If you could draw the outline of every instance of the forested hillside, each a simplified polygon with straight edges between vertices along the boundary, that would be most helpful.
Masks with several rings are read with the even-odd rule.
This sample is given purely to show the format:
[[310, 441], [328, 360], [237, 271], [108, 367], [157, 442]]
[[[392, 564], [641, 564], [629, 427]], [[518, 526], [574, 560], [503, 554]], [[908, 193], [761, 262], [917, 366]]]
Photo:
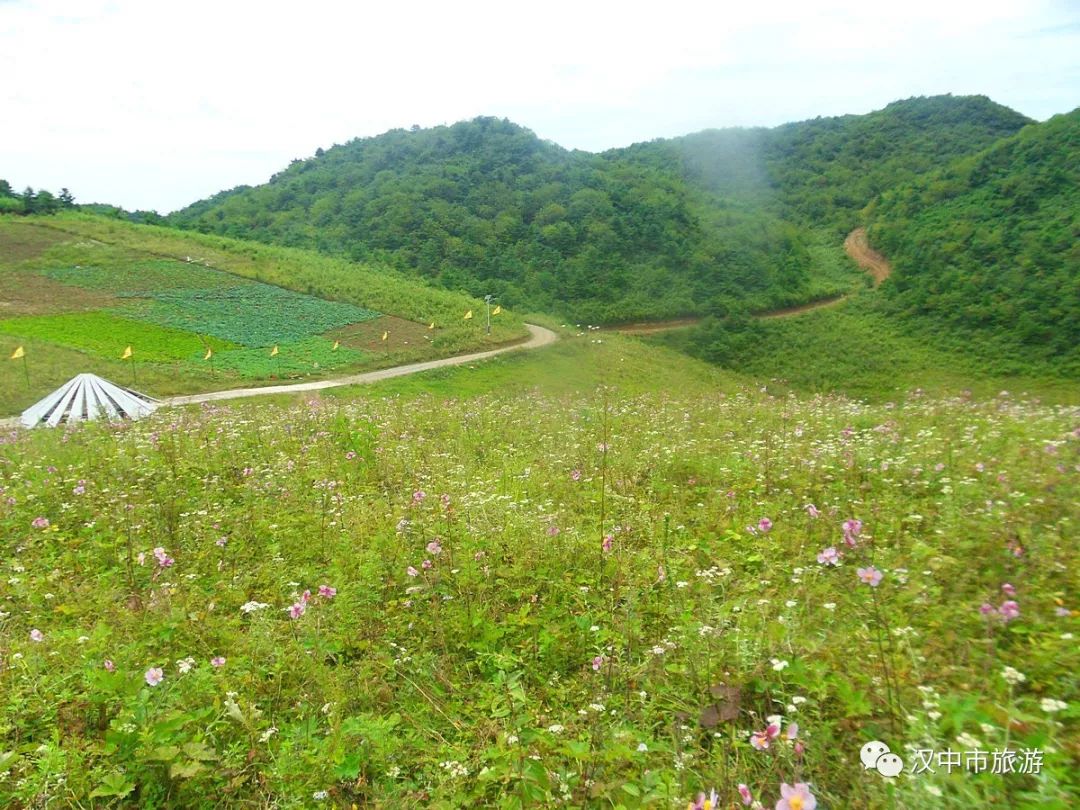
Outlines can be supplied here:
[[1017, 131], [1027, 119], [983, 98], [940, 97], [899, 102], [870, 115], [822, 119], [766, 130], [725, 130], [635, 146], [598, 155], [562, 149], [509, 122], [488, 118], [425, 130], [399, 130], [338, 146], [292, 165], [261, 187], [233, 189], [171, 215], [170, 222], [182, 227], [316, 249], [357, 259], [380, 259], [451, 288], [499, 295], [511, 307], [553, 311], [592, 322], [659, 318], [740, 309], [758, 310], [809, 301], [847, 289], [852, 280], [815, 250], [824, 237], [814, 229], [842, 230], [891, 178], [907, 179]]
[[412, 131], [396, 130], [374, 138], [356, 140], [294, 164], [262, 187], [230, 191], [171, 216], [170, 221], [184, 227], [305, 247], [365, 260], [382, 259], [447, 287], [499, 295], [509, 306], [557, 311], [591, 321], [673, 316], [695, 311], [718, 296], [753, 297], [761, 307], [817, 292], [809, 286], [809, 257], [795, 230], [774, 219], [734, 211], [720, 232], [707, 228], [695, 210], [694, 193], [678, 175], [645, 165], [560, 148], [507, 121], [483, 118], [446, 127]]
[[624, 151], [630, 157], [666, 152], [666, 164], [696, 185], [724, 198], [736, 198], [771, 209], [785, 219], [814, 227], [827, 226], [839, 237], [860, 224], [859, 211], [882, 192], [949, 164], [954, 159], [972, 154], [1018, 131], [1031, 120], [982, 96], [959, 97], [941, 96], [906, 99], [869, 114], [819, 118], [773, 128], [710, 130], [670, 140], [637, 145]]
[[943, 329], [994, 338], [1019, 354], [1049, 360], [1080, 374], [1080, 109], [1024, 129], [1020, 134], [909, 185], [885, 192], [869, 212], [872, 239], [894, 262], [894, 275], [885, 289], [894, 313], [940, 324]]

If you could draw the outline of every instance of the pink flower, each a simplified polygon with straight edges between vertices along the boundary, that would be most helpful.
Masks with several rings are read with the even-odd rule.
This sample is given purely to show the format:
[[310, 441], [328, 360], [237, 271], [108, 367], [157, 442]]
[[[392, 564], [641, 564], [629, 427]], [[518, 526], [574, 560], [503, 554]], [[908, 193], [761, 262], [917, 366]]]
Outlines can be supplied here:
[[157, 547], [153, 550], [153, 554], [157, 560], [160, 567], [163, 568], [169, 567], [174, 564], [174, 560], [168, 556], [164, 548], [162, 547]]
[[304, 601], [298, 601], [291, 606], [288, 610], [291, 618], [295, 620], [303, 616], [306, 611], [306, 605]]
[[1002, 593], [1010, 598], [1016, 596], [1016, 590], [1014, 586], [1007, 582], [1001, 585], [1001, 589]]
[[848, 519], [842, 525], [843, 537], [846, 544], [853, 547], [857, 544], [857, 539], [861, 533], [863, 523], [857, 519]]
[[828, 547], [817, 555], [817, 561], [821, 564], [835, 566], [839, 564], [840, 556], [835, 547]]
[[609, 552], [612, 550], [613, 540], [613, 536], [609, 534], [604, 536], [602, 543], [602, 550], [605, 552]]
[[688, 810], [717, 810], [717, 802], [718, 798], [715, 789], [712, 789], [707, 797], [705, 793], [699, 793], [695, 801], [690, 804]]
[[347, 460], [351, 460], [355, 459], [357, 455], [355, 451], [351, 450], [347, 452], [345, 456]]
[[877, 587], [883, 576], [882, 572], [872, 566], [857, 569], [857, 574], [859, 578], [863, 583], [868, 584], [872, 587]]
[[115, 666], [114, 662], [110, 659], [105, 659], [103, 663], [104, 669], [109, 672], [115, 672]]
[[995, 612], [995, 608], [989, 603], [983, 603], [979, 609], [980, 614], [984, 616], [989, 616]]
[[144, 676], [146, 683], [150, 686], [156, 686], [161, 682], [164, 676], [163, 669], [156, 667], [151, 667], [146, 671]]
[[560, 533], [560, 529], [554, 525], [550, 525], [547, 529], [547, 536], [552, 537], [556, 536]]
[[428, 570], [432, 567], [433, 563], [430, 559], [425, 559], [422, 563], [422, 567], [424, 570]]
[[1071, 611], [1068, 607], [1059, 606], [1055, 608], [1055, 615], [1059, 617], [1067, 617], [1071, 616]]
[[810, 791], [809, 786], [805, 783], [797, 783], [793, 786], [782, 782], [781, 789], [781, 799], [775, 804], [775, 810], [815, 810], [817, 804], [816, 799]]
[[438, 537], [427, 544], [426, 548], [428, 552], [434, 555], [440, 554], [442, 550], [442, 547]]
[[806, 511], [810, 518], [815, 519], [820, 516], [820, 512], [814, 504], [811, 503], [806, 505]]
[[305, 604], [310, 601], [311, 597], [311, 593], [310, 589], [306, 589], [301, 596], [301, 601]]
[[774, 523], [767, 517], [762, 517], [758, 523], [758, 528], [762, 533], [766, 533], [770, 531]]
[[47, 529], [50, 525], [50, 521], [46, 517], [40, 516], [32, 520], [32, 527], [40, 529]]
[[666, 572], [663, 565], [658, 565], [658, 579], [657, 581], [662, 583], [666, 581]]
[[758, 750], [765, 750], [769, 748], [772, 741], [779, 737], [780, 733], [780, 726], [775, 723], [771, 723], [762, 731], [753, 732], [750, 739], [751, 745]]
[[752, 804], [753, 798], [751, 792], [746, 784], [740, 783], [737, 787], [738, 792], [744, 805], [748, 806]]
[[599, 671], [603, 665], [605, 661], [605, 655], [597, 655], [592, 659], [591, 666], [594, 671]]
[[216, 656], [210, 660], [211, 665], [216, 668], [219, 668], [224, 666], [226, 662], [226, 658], [222, 656]]
[[426, 493], [422, 490], [418, 490], [413, 492], [413, 504], [421, 504], [426, 497]]
[[419, 575], [419, 571], [413, 566], [409, 566], [407, 569], [408, 576], [412, 577], [416, 577]]
[[582, 472], [578, 469], [574, 469], [570, 474], [570, 476], [573, 481], [579, 481], [582, 476]]
[[1018, 603], [1013, 600], [1007, 600], [999, 607], [998, 611], [1004, 621], [1007, 622], [1017, 618], [1020, 616], [1020, 609]]
[[318, 592], [319, 596], [327, 599], [331, 599], [335, 597], [337, 592], [335, 588], [324, 584], [319, 586]]
[[43, 633], [38, 629], [35, 628], [30, 631], [30, 639], [35, 642], [39, 642], [43, 641], [44, 637]]
[[783, 736], [789, 741], [793, 741], [797, 740], [799, 728], [797, 723], [791, 722]]

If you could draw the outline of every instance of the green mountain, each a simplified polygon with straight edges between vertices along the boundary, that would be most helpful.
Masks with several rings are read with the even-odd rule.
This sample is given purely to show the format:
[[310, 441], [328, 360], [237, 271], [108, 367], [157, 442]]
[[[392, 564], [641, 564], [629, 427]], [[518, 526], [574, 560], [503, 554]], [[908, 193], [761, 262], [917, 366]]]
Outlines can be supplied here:
[[262, 186], [235, 188], [169, 216], [169, 223], [182, 227], [313, 249], [362, 260], [380, 260], [444, 286], [477, 294], [493, 293], [518, 309], [549, 310], [592, 323], [663, 318], [740, 308], [759, 310], [801, 303], [849, 289], [853, 275], [819, 250], [823, 238], [813, 228], [845, 228], [892, 176], [906, 180], [1016, 132], [1027, 119], [983, 98], [941, 97], [900, 102], [870, 115], [822, 119], [766, 130], [728, 130], [642, 144], [597, 155], [562, 149], [507, 121], [485, 118], [434, 129], [397, 130], [332, 148], [291, 166]]
[[1017, 133], [1030, 119], [983, 96], [957, 97], [949, 95], [900, 100], [870, 114], [820, 118], [773, 128], [710, 130], [678, 138], [629, 148], [628, 155], [656, 150], [667, 152], [668, 165], [692, 183], [722, 198], [742, 199], [774, 211], [784, 219], [816, 227], [827, 226], [841, 236], [860, 224], [859, 211], [880, 193], [932, 171]]
[[1027, 128], [990, 148], [904, 186], [884, 192], [868, 211], [871, 239], [893, 262], [894, 274], [884, 289], [892, 314], [938, 325], [941, 331], [967, 333], [979, 341], [992, 341], [999, 352], [1049, 361], [1080, 374], [1080, 109]]

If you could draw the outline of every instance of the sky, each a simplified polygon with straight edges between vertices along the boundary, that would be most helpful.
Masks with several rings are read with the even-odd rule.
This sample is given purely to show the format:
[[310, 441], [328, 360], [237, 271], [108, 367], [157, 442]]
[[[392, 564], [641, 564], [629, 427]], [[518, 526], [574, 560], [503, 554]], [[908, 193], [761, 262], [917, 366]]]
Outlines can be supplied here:
[[1080, 0], [910, 0], [885, 4], [851, 0], [666, 1], [662, 3], [551, 0], [541, 3], [404, 0], [389, 2], [198, 0], [169, 4], [146, 0], [0, 0], [0, 176], [17, 188], [70, 189], [78, 202], [102, 202], [165, 213], [227, 188], [265, 182], [293, 159], [310, 157], [316, 149], [401, 127], [442, 125], [481, 115], [505, 117], [566, 148], [598, 150], [715, 127], [773, 125], [812, 117], [873, 111], [898, 98], [945, 93], [982, 94], [1038, 120], [1080, 107]]

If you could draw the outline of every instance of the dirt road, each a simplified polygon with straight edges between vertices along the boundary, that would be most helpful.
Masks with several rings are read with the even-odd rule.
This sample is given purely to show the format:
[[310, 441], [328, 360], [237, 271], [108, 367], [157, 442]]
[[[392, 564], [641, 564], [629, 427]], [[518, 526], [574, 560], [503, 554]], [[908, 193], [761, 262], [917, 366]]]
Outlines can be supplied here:
[[844, 248], [848, 255], [862, 268], [871, 274], [874, 280], [874, 287], [878, 286], [891, 275], [892, 269], [887, 259], [870, 246], [865, 228], [860, 227], [852, 231], [845, 240]]
[[526, 324], [531, 337], [525, 342], [487, 351], [404, 365], [332, 379], [311, 382], [219, 391], [201, 394], [172, 397], [163, 401], [165, 407], [277, 394], [287, 394], [321, 390], [337, 387], [370, 383], [438, 368], [462, 365], [512, 351], [540, 348], [554, 343], [558, 338], [555, 332], [540, 326]]

